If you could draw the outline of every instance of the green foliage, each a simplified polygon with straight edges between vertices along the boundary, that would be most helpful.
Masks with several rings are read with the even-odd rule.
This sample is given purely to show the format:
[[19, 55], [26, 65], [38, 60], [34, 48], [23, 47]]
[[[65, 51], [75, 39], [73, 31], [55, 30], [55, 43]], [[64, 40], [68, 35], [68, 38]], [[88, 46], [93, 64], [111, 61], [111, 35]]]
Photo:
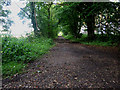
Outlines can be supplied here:
[[12, 76], [17, 73], [21, 73], [23, 68], [27, 67], [26, 66], [26, 64], [22, 63], [14, 62], [16, 61], [12, 61], [8, 63], [2, 65], [2, 70], [3, 78], [8, 78], [6, 77]]
[[32, 59], [31, 54], [33, 53], [29, 52], [32, 50], [29, 48], [29, 45], [27, 45], [26, 40], [22, 39], [24, 40], [15, 38], [7, 37], [3, 37], [2, 40], [3, 41], [2, 46], [2, 50], [3, 50], [2, 54], [3, 60], [3, 64], [6, 63], [10, 62], [11, 61], [28, 61], [31, 56]]
[[[34, 13], [36, 16], [35, 15], [35, 20], [31, 22], [33, 23], [32, 24], [34, 23], [38, 30], [37, 29], [38, 36], [41, 36], [51, 38], [55, 38], [57, 35], [57, 28], [56, 30], [57, 26], [57, 18], [56, 20], [54, 13], [55, 15], [55, 9], [52, 2], [51, 3], [43, 2], [36, 2], [34, 3], [35, 7], [35, 11]], [[21, 16], [21, 20], [22, 19], [25, 17], [32, 20], [34, 19], [34, 18], [31, 17], [33, 13], [30, 6], [30, 3], [26, 3], [28, 4], [23, 8], [22, 9], [19, 13], [20, 14], [18, 14], [20, 18]], [[31, 14], [28, 14], [29, 13]], [[35, 29], [34, 30], [35, 32]]]
[[[60, 20], [60, 24], [61, 24], [63, 28], [67, 26], [67, 28], [61, 31], [67, 35], [69, 33], [71, 34], [75, 37], [77, 38], [81, 37], [81, 35], [79, 36], [81, 29], [82, 26], [87, 26], [87, 30], [89, 38], [87, 39], [90, 39], [90, 37], [93, 41], [94, 35], [94, 30], [96, 30], [99, 34], [99, 32], [101, 33], [118, 35], [120, 34], [119, 27], [118, 22], [119, 24], [118, 12], [119, 14], [119, 3], [108, 3], [92, 2], [87, 3], [85, 2], [72, 2], [74, 3], [68, 2], [66, 2], [56, 6], [57, 11], [56, 12], [56, 17]], [[69, 32], [68, 33], [67, 33], [65, 32]]]
[[[26, 63], [27, 65], [27, 63], [36, 59], [47, 52], [51, 47], [53, 45], [53, 41], [51, 39], [45, 38], [29, 38], [31, 37], [27, 38], [22, 38], [24, 37], [17, 39], [18, 38], [8, 37], [3, 37], [2, 40], [3, 44], [2, 42], [2, 57], [3, 71], [4, 69], [3, 73], [3, 77], [4, 75], [5, 77], [9, 75], [11, 76], [12, 75], [18, 72], [19, 72], [20, 69], [21, 71], [21, 67], [22, 69], [24, 64], [22, 63]], [[15, 66], [14, 68], [12, 67]]]
[[[64, 28], [62, 30], [66, 35], [67, 33], [67, 32], [75, 36], [76, 38], [79, 32], [77, 31], [80, 31], [76, 28], [79, 27], [78, 24], [79, 17], [78, 19], [79, 12], [76, 11], [75, 4], [78, 5], [76, 3], [72, 3], [68, 2], [70, 3], [63, 3], [63, 6], [59, 6], [59, 9], [58, 6], [56, 6], [57, 10], [56, 14], [56, 18], [58, 18], [60, 22], [60, 25]], [[65, 29], [66, 27], [66, 31]]]
[[94, 40], [93, 41], [89, 41], [89, 39], [86, 34], [83, 34], [81, 38], [77, 38], [77, 39], [73, 36], [72, 35], [68, 35], [64, 36], [67, 40], [68, 39], [73, 42], [76, 42], [88, 45], [92, 45], [103, 46], [118, 46], [120, 43], [120, 36], [118, 35], [109, 35], [109, 36], [106, 34], [102, 35], [96, 34]]

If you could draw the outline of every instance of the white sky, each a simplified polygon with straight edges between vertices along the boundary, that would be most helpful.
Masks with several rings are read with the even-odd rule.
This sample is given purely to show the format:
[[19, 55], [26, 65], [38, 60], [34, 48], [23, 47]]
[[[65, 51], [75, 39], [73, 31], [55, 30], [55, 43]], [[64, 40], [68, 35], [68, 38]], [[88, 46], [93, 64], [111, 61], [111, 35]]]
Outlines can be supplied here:
[[23, 19], [26, 21], [23, 25], [22, 21], [24, 20], [20, 20], [20, 18], [17, 14], [19, 13], [21, 9], [19, 7], [23, 8], [24, 6], [25, 8], [25, 2], [17, 0], [11, 0], [11, 5], [9, 6], [5, 6], [4, 9], [7, 9], [11, 11], [11, 15], [10, 13], [9, 17], [13, 22], [14, 20], [14, 22], [10, 28], [11, 32], [12, 35], [18, 37], [22, 36], [20, 35], [25, 36], [26, 33], [31, 33], [29, 32], [33, 31], [33, 28], [31, 28], [27, 25], [32, 22], [30, 21], [32, 20], [25, 19], [27, 18]]

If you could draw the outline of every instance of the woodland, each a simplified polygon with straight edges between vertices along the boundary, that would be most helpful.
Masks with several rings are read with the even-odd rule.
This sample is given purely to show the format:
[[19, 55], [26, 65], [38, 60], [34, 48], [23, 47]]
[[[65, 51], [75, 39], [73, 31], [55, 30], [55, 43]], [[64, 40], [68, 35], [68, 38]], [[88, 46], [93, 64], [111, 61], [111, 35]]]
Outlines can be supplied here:
[[[56, 44], [54, 40], [57, 39], [60, 32], [62, 33], [61, 37], [73, 43], [79, 43], [85, 45], [96, 46], [111, 47], [109, 48], [117, 47], [119, 52], [120, 50], [120, 4], [116, 2], [55, 2], [31, 2], [27, 1], [25, 6], [24, 8], [20, 8], [21, 10], [18, 14], [18, 16], [22, 19], [26, 18], [31, 20], [32, 28], [35, 30], [31, 33], [26, 33], [27, 37], [23, 37], [17, 38], [13, 36], [9, 35], [2, 35], [1, 33], [1, 44], [0, 42], [1, 48], [0, 46], [1, 54], [2, 76], [5, 80], [5, 78], [9, 78], [14, 75], [18, 73], [23, 73], [23, 69], [28, 66], [28, 64], [48, 53], [49, 53], [49, 50], [53, 48]], [[3, 30], [0, 31], [8, 31], [11, 26], [13, 22], [13, 21], [6, 17], [12, 12], [11, 11], [3, 9], [3, 6], [8, 6], [11, 4], [10, 0], [1, 0], [0, 3], [0, 18], [1, 16], [0, 21], [2, 22], [2, 26]], [[83, 30], [82, 27], [86, 27]], [[3, 19], [6, 18], [8, 19]]]

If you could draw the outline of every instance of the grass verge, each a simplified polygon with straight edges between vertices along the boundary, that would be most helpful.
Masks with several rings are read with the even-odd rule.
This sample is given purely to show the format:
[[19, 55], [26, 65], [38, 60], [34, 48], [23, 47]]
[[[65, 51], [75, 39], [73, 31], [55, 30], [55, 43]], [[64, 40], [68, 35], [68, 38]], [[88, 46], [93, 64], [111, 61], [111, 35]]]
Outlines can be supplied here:
[[68, 39], [72, 42], [77, 42], [83, 44], [90, 45], [103, 46], [118, 46], [120, 42], [120, 36], [114, 35], [109, 35], [111, 36], [105, 35], [97, 35], [96, 33], [94, 40], [93, 41], [89, 41], [89, 40], [86, 34], [83, 34], [81, 38], [76, 38], [71, 35], [67, 35], [63, 37], [67, 39]]

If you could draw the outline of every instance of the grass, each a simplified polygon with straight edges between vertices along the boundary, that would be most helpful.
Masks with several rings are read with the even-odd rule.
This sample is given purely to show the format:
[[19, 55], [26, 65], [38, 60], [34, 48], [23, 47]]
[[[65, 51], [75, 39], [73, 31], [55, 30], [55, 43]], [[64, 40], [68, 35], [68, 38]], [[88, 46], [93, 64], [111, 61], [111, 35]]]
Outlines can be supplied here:
[[104, 42], [95, 41], [91, 42], [80, 42], [83, 44], [90, 45], [103, 46], [116, 46], [116, 44], [113, 44], [109, 42]]
[[89, 40], [86, 34], [83, 34], [81, 38], [76, 38], [71, 35], [68, 35], [64, 36], [65, 38], [70, 40], [72, 42], [78, 42], [82, 44], [90, 45], [103, 46], [115, 46], [119, 45], [120, 41], [118, 40], [120, 40], [120, 36], [116, 35], [111, 35], [109, 36], [105, 35], [101, 36], [103, 35], [98, 35], [94, 36], [96, 37], [93, 41], [89, 41]]
[[23, 68], [25, 68], [27, 64], [15, 62], [16, 61], [11, 61], [11, 62], [4, 64], [3, 64], [2, 68], [3, 78], [6, 78], [12, 76], [17, 73], [21, 73]]
[[54, 44], [52, 40], [53, 39], [43, 38], [45, 37], [37, 38], [23, 38], [23, 37], [18, 39], [13, 37], [3, 37], [2, 40], [2, 72], [3, 78], [7, 78], [11, 76], [12, 76], [17, 73], [21, 73], [23, 68], [25, 68], [29, 62], [34, 60], [40, 57], [44, 54], [48, 52], [49, 50]]

